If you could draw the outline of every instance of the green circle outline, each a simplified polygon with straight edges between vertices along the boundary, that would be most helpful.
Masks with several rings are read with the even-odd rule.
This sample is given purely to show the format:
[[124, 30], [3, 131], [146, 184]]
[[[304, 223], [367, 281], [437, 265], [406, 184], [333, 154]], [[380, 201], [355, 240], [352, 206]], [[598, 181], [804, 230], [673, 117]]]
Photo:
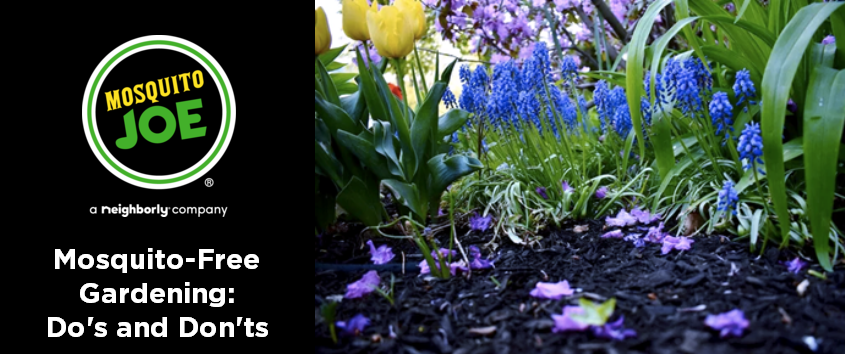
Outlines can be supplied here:
[[[87, 106], [87, 119], [91, 138], [101, 156], [117, 171], [127, 177], [140, 182], [152, 184], [168, 184], [178, 182], [186, 179], [198, 173], [206, 167], [218, 154], [227, 138], [229, 130], [231, 114], [231, 108], [228, 91], [226, 84], [215, 66], [203, 55], [189, 46], [177, 42], [162, 40], [152, 40], [135, 44], [122, 50], [110, 59], [98, 73], [89, 93], [89, 97]], [[195, 169], [182, 175], [173, 178], [160, 180], [141, 177], [128, 172], [120, 167], [111, 160], [100, 145], [93, 126], [92, 111], [93, 102], [99, 82], [107, 69], [119, 58], [131, 50], [150, 45], [167, 45], [183, 49], [193, 54], [202, 60], [212, 70], [223, 90], [226, 106], [226, 117], [224, 129], [221, 138], [211, 156]]]

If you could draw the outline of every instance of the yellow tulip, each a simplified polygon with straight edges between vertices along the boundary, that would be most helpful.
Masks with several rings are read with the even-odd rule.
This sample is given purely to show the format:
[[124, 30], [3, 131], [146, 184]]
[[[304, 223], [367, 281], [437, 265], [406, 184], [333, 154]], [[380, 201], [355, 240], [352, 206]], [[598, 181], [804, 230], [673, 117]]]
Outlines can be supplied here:
[[319, 55], [326, 52], [330, 49], [331, 42], [332, 40], [328, 25], [327, 17], [322, 7], [318, 7], [315, 11], [315, 55]]
[[408, 12], [401, 11], [395, 6], [382, 6], [379, 11], [371, 12], [367, 11], [367, 21], [371, 39], [377, 50], [380, 56], [388, 58], [403, 58], [413, 50], [415, 29], [412, 21]]
[[400, 11], [409, 13], [413, 24], [415, 41], [419, 39], [426, 33], [426, 20], [422, 3], [418, 0], [397, 0], [394, 5], [399, 8]]
[[372, 6], [368, 6], [366, 0], [343, 0], [343, 29], [346, 35], [353, 40], [366, 41], [370, 39], [370, 34], [368, 28], [366, 16], [368, 11], [376, 12], [378, 9], [378, 5], [377, 1], [373, 1]]

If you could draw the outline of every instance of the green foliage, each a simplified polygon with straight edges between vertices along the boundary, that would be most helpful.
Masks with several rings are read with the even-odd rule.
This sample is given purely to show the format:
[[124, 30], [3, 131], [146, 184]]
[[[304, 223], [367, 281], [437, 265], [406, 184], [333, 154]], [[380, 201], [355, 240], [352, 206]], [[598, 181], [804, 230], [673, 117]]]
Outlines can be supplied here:
[[570, 315], [573, 319], [581, 323], [596, 326], [604, 326], [614, 311], [616, 302], [615, 298], [613, 298], [599, 305], [598, 305], [583, 297], [579, 299], [579, 305], [582, 310], [583, 308], [583, 313]]

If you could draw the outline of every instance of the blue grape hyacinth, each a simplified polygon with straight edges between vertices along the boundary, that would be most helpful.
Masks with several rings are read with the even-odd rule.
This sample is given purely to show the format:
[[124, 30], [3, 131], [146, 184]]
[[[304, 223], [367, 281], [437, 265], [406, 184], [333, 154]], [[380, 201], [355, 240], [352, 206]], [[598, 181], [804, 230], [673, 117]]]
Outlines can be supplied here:
[[732, 107], [730, 102], [726, 93], [722, 92], [718, 92], [714, 94], [709, 106], [709, 111], [713, 125], [716, 126], [716, 136], [720, 135], [724, 129], [725, 141], [721, 144], [724, 146], [726, 141], [731, 138], [730, 132], [734, 131], [733, 126]]
[[571, 56], [567, 56], [562, 60], [561, 67], [561, 77], [564, 81], [567, 86], [573, 85], [577, 83], [578, 76], [577, 71], [578, 73], [577, 66], [574, 60]]
[[682, 110], [683, 114], [693, 117], [702, 110], [702, 102], [700, 92], [701, 92], [697, 76], [696, 68], [688, 62], [678, 75], [675, 84], [676, 90], [675, 95], [679, 106]]
[[756, 98], [756, 90], [754, 84], [751, 80], [749, 70], [744, 69], [738, 72], [737, 72], [735, 81], [733, 88], [738, 98], [737, 105], [741, 105], [745, 100], [749, 103], [745, 107], [743, 111], [748, 112], [748, 105], [754, 105], [757, 103], [751, 99]]
[[455, 96], [452, 92], [450, 88], [447, 87], [442, 97], [443, 102], [445, 106], [449, 109], [452, 109], [457, 107], [457, 102]]
[[[753, 122], [747, 124], [739, 138], [737, 149], [740, 155], [740, 160], [748, 159], [748, 164], [744, 165], [745, 170], [749, 169], [755, 163], [760, 164], [764, 163], [761, 157], [763, 153], [763, 144], [761, 136], [761, 130], [758, 123]], [[757, 170], [764, 175], [766, 173], [761, 169]]]
[[737, 204], [739, 200], [738, 195], [734, 187], [734, 183], [727, 179], [724, 183], [722, 190], [719, 191], [718, 198], [718, 206], [717, 210], [720, 211], [726, 212], [730, 210], [734, 216], [737, 214]]

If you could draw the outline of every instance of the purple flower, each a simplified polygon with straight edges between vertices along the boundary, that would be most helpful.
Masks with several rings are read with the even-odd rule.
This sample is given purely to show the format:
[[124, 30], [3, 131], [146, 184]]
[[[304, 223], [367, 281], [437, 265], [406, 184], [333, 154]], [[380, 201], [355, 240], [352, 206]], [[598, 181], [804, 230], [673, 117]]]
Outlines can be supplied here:
[[612, 323], [608, 323], [602, 326], [592, 326], [592, 329], [595, 336], [600, 338], [616, 340], [623, 340], [629, 337], [636, 337], [637, 333], [631, 329], [627, 329], [623, 328], [624, 316], [620, 316], [618, 320]]
[[648, 210], [640, 210], [639, 207], [635, 207], [630, 214], [634, 217], [636, 217], [639, 222], [646, 225], [657, 221], [662, 217], [658, 214], [650, 214]]
[[337, 321], [335, 326], [342, 331], [342, 333], [349, 335], [359, 335], [363, 332], [366, 327], [370, 325], [370, 320], [361, 314], [358, 314], [347, 322], [345, 321]]
[[656, 243], [662, 243], [664, 238], [668, 235], [662, 231], [664, 227], [664, 223], [661, 221], [657, 227], [650, 227], [648, 232], [645, 237], [645, 241]]
[[478, 247], [473, 245], [469, 247], [469, 252], [473, 260], [470, 264], [470, 269], [487, 269], [493, 267], [493, 261], [487, 260], [482, 258], [480, 250]]
[[492, 218], [491, 214], [485, 217], [480, 216], [476, 213], [473, 217], [470, 218], [470, 226], [471, 230], [482, 232], [486, 231], [489, 227], [491, 223]]
[[380, 245], [377, 250], [371, 239], [367, 243], [370, 249], [371, 259], [373, 263], [378, 265], [387, 263], [395, 257], [394, 253], [393, 253], [391, 248], [386, 245]]
[[637, 222], [637, 218], [636, 218], [623, 209], [618, 212], [616, 218], [607, 217], [606, 222], [608, 226], [615, 227], [613, 226], [619, 227], [634, 226]]
[[609, 189], [605, 186], [602, 186], [596, 191], [595, 196], [599, 199], [603, 199], [606, 197], [608, 190]]
[[681, 250], [687, 250], [691, 249], [691, 244], [695, 242], [689, 238], [685, 237], [675, 237], [666, 235], [663, 239], [663, 245], [661, 250], [664, 255], [669, 253], [672, 249]]
[[562, 181], [562, 188], [564, 192], [565, 193], [570, 192], [574, 192], [575, 190], [571, 187], [569, 185], [567, 182], [568, 181]]
[[571, 317], [573, 315], [579, 315], [584, 313], [584, 310], [578, 306], [564, 306], [562, 315], [552, 315], [552, 318], [555, 324], [554, 328], [552, 329], [553, 333], [556, 333], [568, 331], [585, 331], [589, 326], [576, 320]]
[[807, 263], [801, 260], [800, 258], [796, 257], [794, 260], [783, 263], [787, 266], [788, 271], [793, 273], [795, 274], [799, 274], [802, 269], [807, 266]]
[[601, 236], [601, 238], [622, 238], [623, 236], [623, 232], [620, 230], [615, 230], [606, 233]]
[[544, 299], [558, 300], [564, 296], [571, 296], [574, 292], [567, 281], [563, 280], [562, 282], [556, 283], [550, 283], [538, 282], [535, 288], [530, 293], [531, 296]]
[[832, 35], [828, 35], [823, 39], [821, 43], [824, 45], [828, 45], [836, 43], [835, 42], [835, 37]]
[[347, 285], [347, 292], [344, 298], [352, 299], [361, 297], [374, 291], [380, 282], [380, 278], [377, 272], [374, 270], [366, 273], [361, 279], [357, 281]]
[[713, 329], [720, 331], [720, 336], [723, 338], [731, 335], [739, 337], [743, 334], [743, 330], [749, 326], [749, 321], [744, 317], [744, 313], [739, 308], [725, 313], [714, 315], [708, 315], [705, 320], [705, 324]]
[[546, 188], [544, 187], [540, 187], [536, 188], [536, 191], [542, 198], [547, 200], [548, 198], [548, 196], [546, 192]]
[[[455, 275], [457, 270], [459, 269], [465, 272], [467, 271], [467, 267], [464, 261], [449, 263], [451, 275]], [[457, 257], [457, 251], [440, 248], [439, 250], [439, 254], [442, 254], [444, 258], [448, 259], [449, 255], [453, 257]], [[422, 260], [419, 264], [420, 272], [421, 275], [430, 273], [430, 268], [426, 260]], [[440, 269], [440, 258], [437, 251], [431, 250], [431, 255], [438, 269]]]
[[624, 240], [633, 242], [634, 246], [638, 248], [640, 248], [645, 247], [645, 243], [644, 239], [639, 236], [641, 235], [633, 234], [629, 234], [622, 239]]
[[450, 264], [450, 272], [453, 276], [457, 274], [457, 270], [461, 270], [461, 272], [465, 272], [464, 273], [468, 271], [468, 268], [463, 260], [462, 260], [458, 262], [454, 262]]

